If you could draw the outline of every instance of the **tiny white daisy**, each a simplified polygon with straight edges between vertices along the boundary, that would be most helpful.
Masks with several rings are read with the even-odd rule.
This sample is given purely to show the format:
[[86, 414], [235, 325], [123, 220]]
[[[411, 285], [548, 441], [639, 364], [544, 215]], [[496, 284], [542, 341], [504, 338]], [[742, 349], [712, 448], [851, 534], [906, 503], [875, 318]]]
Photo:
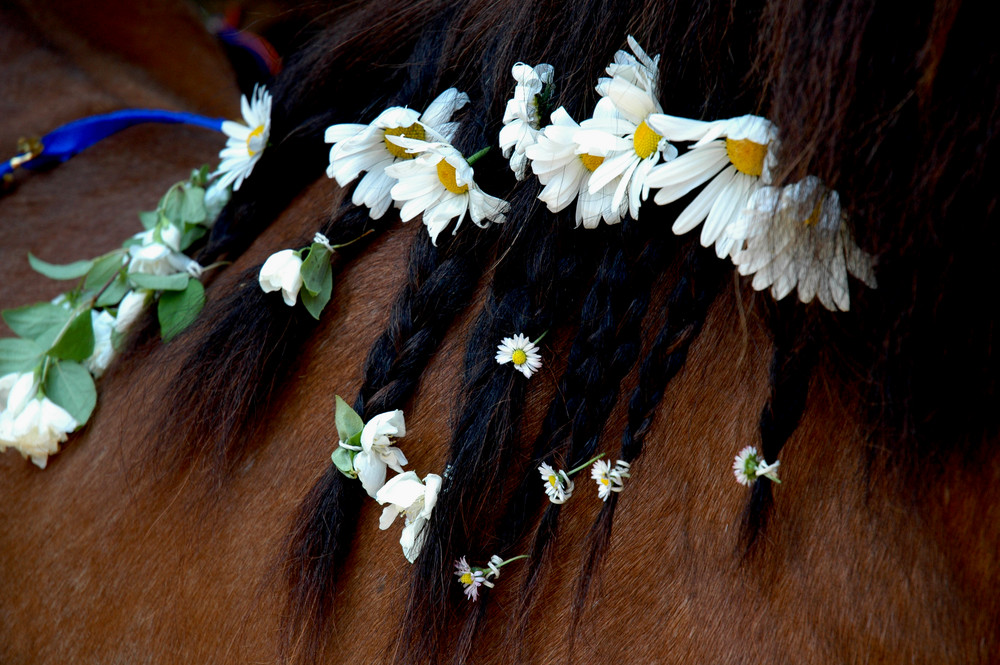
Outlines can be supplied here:
[[217, 177], [216, 186], [223, 189], [232, 183], [234, 190], [238, 190], [244, 181], [250, 174], [268, 143], [271, 119], [272, 97], [264, 86], [255, 86], [251, 100], [244, 96], [240, 99], [243, 118], [246, 124], [230, 121], [223, 121], [222, 130], [228, 137], [226, 146], [220, 153], [220, 165], [212, 177]]
[[505, 158], [510, 158], [510, 166], [518, 180], [524, 180], [527, 169], [526, 147], [535, 144], [541, 125], [541, 112], [539, 108], [539, 97], [547, 85], [551, 87], [553, 78], [553, 66], [546, 64], [541, 64], [534, 67], [523, 63], [516, 63], [512, 69], [512, 74], [516, 82], [513, 96], [507, 103], [503, 120], [504, 125], [499, 134], [499, 144]]
[[[646, 177], [662, 158], [668, 162], [678, 156], [677, 148], [647, 124], [649, 116], [663, 112], [658, 99], [658, 57], [650, 59], [630, 36], [628, 42], [636, 57], [622, 51], [617, 52], [614, 62], [606, 69], [612, 78], [601, 78], [596, 89], [602, 96], [595, 111], [595, 116], [581, 123], [582, 130], [574, 136], [582, 152], [601, 155], [605, 158], [590, 178], [589, 187], [592, 194], [612, 181], [618, 181], [611, 203], [613, 209], [627, 200], [629, 212], [633, 218], [638, 218], [639, 206], [648, 197], [649, 189]], [[617, 116], [598, 117], [597, 111], [610, 106], [617, 112]]]
[[591, 469], [591, 478], [594, 479], [598, 486], [598, 496], [605, 502], [612, 492], [622, 492], [624, 478], [629, 477], [629, 464], [619, 459], [613, 467], [609, 462], [599, 458], [593, 465]]
[[470, 567], [464, 556], [453, 563], [456, 569], [455, 574], [458, 578], [458, 582], [464, 586], [464, 593], [470, 600], [474, 602], [478, 600], [479, 589], [486, 581], [483, 571], [478, 568], [474, 568]]
[[829, 189], [816, 176], [809, 176], [797, 183], [784, 187], [765, 187], [758, 189], [750, 199], [748, 206], [727, 230], [726, 235], [746, 240], [746, 248], [734, 254], [733, 261], [742, 275], [753, 275], [752, 287], [757, 290], [769, 288], [776, 299], [781, 299], [797, 287], [800, 300], [808, 304], [815, 296], [828, 309], [846, 311], [850, 306], [848, 272], [871, 288], [876, 288], [872, 257], [855, 245], [845, 222], [837, 192]]
[[754, 446], [747, 446], [736, 455], [732, 469], [737, 480], [741, 485], [749, 486], [758, 478], [764, 476], [775, 482], [780, 482], [776, 473], [781, 462], [777, 461], [769, 465], [763, 459]]
[[413, 139], [444, 142], [451, 141], [459, 123], [450, 121], [452, 115], [470, 101], [466, 94], [450, 88], [437, 97], [423, 113], [405, 107], [391, 107], [385, 110], [369, 124], [339, 124], [328, 127], [325, 133], [325, 141], [332, 144], [327, 175], [344, 188], [363, 172], [367, 172], [352, 193], [352, 203], [369, 207], [371, 219], [380, 219], [392, 203], [390, 191], [396, 180], [385, 173], [385, 168], [399, 161], [411, 160], [415, 156], [399, 145], [388, 140], [386, 136], [401, 136]]
[[677, 235], [689, 232], [704, 220], [700, 240], [702, 245], [708, 247], [714, 243], [717, 255], [723, 259], [742, 248], [741, 239], [728, 236], [726, 230], [744, 208], [755, 191], [771, 182], [771, 170], [775, 164], [775, 151], [777, 144], [777, 131], [773, 124], [761, 117], [748, 115], [722, 121], [706, 122], [659, 114], [651, 117], [648, 124], [672, 141], [696, 141], [689, 151], [675, 160], [653, 168], [647, 179], [648, 187], [659, 188], [653, 200], [663, 206], [677, 200], [706, 182], [711, 181], [678, 216], [671, 229]]
[[474, 170], [461, 153], [448, 144], [419, 141], [398, 136], [390, 136], [389, 141], [403, 147], [409, 152], [417, 155], [414, 160], [397, 162], [385, 169], [386, 174], [399, 180], [391, 189], [392, 199], [400, 205], [400, 217], [405, 223], [420, 214], [435, 245], [437, 236], [453, 219], [457, 219], [453, 234], [457, 232], [467, 210], [475, 225], [485, 228], [489, 221], [503, 223], [510, 204], [482, 191], [474, 180]]
[[541, 357], [537, 347], [529, 338], [522, 334], [517, 334], [513, 337], [505, 337], [499, 345], [495, 358], [498, 364], [513, 363], [515, 369], [521, 372], [526, 378], [530, 378], [542, 365]]
[[542, 463], [538, 470], [542, 480], [545, 492], [548, 496], [550, 501], [555, 504], [564, 504], [571, 496], [575, 486], [565, 471], [561, 470], [554, 470], [548, 463]]
[[[621, 178], [616, 178], [591, 192], [590, 181], [593, 173], [605, 160], [604, 154], [591, 154], [584, 151], [573, 138], [581, 128], [561, 106], [551, 114], [551, 124], [542, 129], [533, 145], [526, 147], [525, 154], [531, 161], [532, 169], [544, 187], [538, 198], [545, 203], [550, 211], [559, 212], [577, 200], [575, 219], [577, 227], [582, 223], [584, 227], [590, 229], [598, 227], [602, 219], [609, 224], [619, 224], [627, 209], [627, 202], [623, 200], [613, 207], [612, 202]], [[617, 111], [599, 103], [594, 113], [594, 119], [609, 119], [617, 117]]]

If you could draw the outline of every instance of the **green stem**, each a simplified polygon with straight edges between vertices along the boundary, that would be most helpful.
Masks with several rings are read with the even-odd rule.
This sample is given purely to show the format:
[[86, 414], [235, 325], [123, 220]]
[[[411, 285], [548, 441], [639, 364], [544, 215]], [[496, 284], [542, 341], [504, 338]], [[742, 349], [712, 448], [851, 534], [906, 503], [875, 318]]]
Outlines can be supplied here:
[[498, 569], [510, 563], [520, 559], [525, 559], [530, 556], [526, 554], [521, 554], [523, 555], [518, 555], [504, 561], [496, 565]]
[[488, 152], [489, 152], [492, 146], [487, 146], [466, 159], [467, 163], [471, 166]]
[[546, 330], [536, 339], [532, 341], [532, 344], [538, 345], [542, 340], [548, 334], [549, 330]]
[[335, 245], [331, 245], [332, 249], [337, 250], [350, 245], [360, 240], [366, 236], [374, 232], [374, 229], [369, 229], [356, 238], [345, 243]]
[[579, 466], [567, 472], [567, 475], [572, 475], [589, 466], [599, 459], [601, 459], [606, 454], [600, 453], [586, 462]]

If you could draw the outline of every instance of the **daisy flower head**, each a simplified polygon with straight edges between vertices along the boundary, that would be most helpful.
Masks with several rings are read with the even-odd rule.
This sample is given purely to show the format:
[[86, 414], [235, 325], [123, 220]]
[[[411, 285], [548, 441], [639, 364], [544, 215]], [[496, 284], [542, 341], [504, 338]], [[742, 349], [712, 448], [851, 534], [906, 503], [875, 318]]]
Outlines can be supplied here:
[[542, 463], [538, 470], [542, 480], [545, 492], [553, 504], [563, 504], [570, 498], [575, 487], [574, 483], [569, 477], [565, 471], [553, 469], [548, 463]]
[[596, 483], [598, 487], [598, 496], [602, 501], [606, 501], [612, 492], [622, 492], [624, 479], [629, 477], [629, 464], [619, 459], [613, 467], [607, 460], [599, 459], [592, 465], [591, 472], [591, 477]]
[[794, 184], [783, 187], [762, 187], [755, 192], [745, 209], [726, 231], [727, 235], [746, 239], [746, 247], [733, 255], [733, 261], [742, 275], [753, 275], [752, 287], [756, 290], [770, 289], [775, 299], [781, 299], [797, 287], [800, 300], [806, 304], [816, 298], [828, 309], [834, 311], [847, 311], [850, 306], [848, 274], [854, 275], [872, 289], [876, 287], [872, 257], [855, 244], [848, 229], [837, 192], [829, 189], [816, 176], [809, 176]]
[[[541, 130], [534, 144], [526, 147], [525, 154], [531, 162], [532, 169], [544, 187], [538, 198], [545, 203], [551, 212], [559, 212], [576, 200], [576, 225], [590, 229], [598, 227], [602, 219], [608, 224], [619, 224], [627, 209], [627, 202], [623, 200], [612, 206], [620, 178], [615, 178], [592, 191], [590, 185], [592, 174], [605, 161], [605, 153], [599, 150], [590, 154], [574, 139], [581, 127], [569, 115], [564, 108], [560, 107], [551, 113], [551, 124]], [[594, 113], [594, 119], [611, 121], [619, 115], [612, 105], [598, 105]]]
[[732, 469], [737, 480], [741, 485], [750, 486], [758, 478], [764, 476], [775, 482], [780, 482], [776, 473], [781, 462], [777, 461], [769, 465], [753, 446], [747, 446], [736, 455]]
[[265, 87], [257, 85], [250, 100], [244, 95], [241, 99], [241, 109], [245, 124], [231, 121], [223, 121], [222, 130], [228, 137], [226, 145], [220, 153], [220, 164], [213, 177], [218, 176], [218, 187], [224, 188], [231, 184], [234, 190], [238, 190], [244, 181], [250, 174], [268, 143], [271, 119], [272, 97]]
[[[669, 162], [677, 157], [678, 151], [667, 139], [652, 128], [647, 121], [651, 115], [663, 113], [658, 98], [658, 58], [650, 59], [630, 36], [629, 43], [636, 57], [620, 50], [607, 70], [611, 77], [600, 79], [597, 90], [602, 96], [596, 107], [604, 117], [595, 116], [581, 123], [582, 130], [574, 137], [584, 153], [602, 155], [604, 159], [591, 176], [589, 187], [592, 193], [613, 181], [617, 181], [611, 204], [614, 208], [626, 201], [632, 218], [638, 218], [639, 206], [648, 197], [649, 189], [646, 176], [663, 159]], [[603, 109], [614, 110], [613, 115]]]
[[486, 583], [486, 580], [482, 569], [470, 567], [464, 556], [454, 563], [456, 569], [455, 574], [458, 578], [458, 582], [464, 586], [464, 593], [468, 599], [474, 602], [478, 600], [479, 591], [479, 587]]
[[513, 336], [504, 338], [498, 346], [495, 361], [500, 364], [512, 363], [515, 369], [523, 374], [526, 378], [530, 378], [542, 365], [541, 357], [537, 346], [523, 334], [517, 334]]
[[541, 64], [534, 67], [523, 63], [516, 63], [512, 69], [512, 74], [516, 82], [513, 96], [507, 103], [503, 120], [504, 125], [499, 134], [499, 145], [505, 158], [509, 158], [510, 166], [518, 180], [524, 180], [527, 170], [526, 148], [535, 143], [541, 127], [542, 117], [541, 102], [552, 94], [553, 66], [546, 64]]
[[366, 172], [352, 194], [352, 203], [369, 207], [371, 219], [381, 219], [392, 203], [391, 189], [396, 179], [386, 174], [385, 168], [397, 162], [413, 159], [415, 155], [389, 140], [387, 136], [400, 136], [417, 140], [450, 142], [459, 124], [450, 120], [453, 114], [469, 102], [468, 96], [452, 87], [437, 97], [422, 114], [415, 110], [402, 107], [391, 107], [385, 110], [369, 124], [339, 124], [328, 127], [325, 133], [325, 141], [332, 144], [327, 175], [343, 187], [354, 181], [361, 173]]
[[416, 155], [414, 159], [395, 163], [385, 169], [386, 174], [399, 181], [390, 190], [392, 198], [400, 207], [400, 217], [405, 223], [420, 214], [434, 244], [438, 235], [453, 219], [457, 219], [453, 234], [457, 231], [467, 211], [475, 225], [485, 228], [489, 222], [502, 223], [509, 208], [509, 203], [484, 193], [475, 182], [473, 168], [458, 150], [445, 143], [430, 143], [398, 136], [389, 136], [388, 141], [406, 149], [408, 153]]
[[771, 171], [776, 164], [777, 130], [771, 122], [762, 117], [749, 115], [721, 121], [707, 122], [659, 114], [648, 119], [651, 126], [672, 141], [696, 141], [690, 150], [675, 160], [652, 169], [647, 180], [648, 186], [659, 189], [654, 198], [656, 204], [665, 205], [679, 199], [704, 183], [709, 182], [677, 218], [671, 229], [676, 235], [687, 233], [704, 221], [700, 241], [705, 248], [714, 244], [717, 255], [723, 259], [742, 248], [741, 238], [728, 235], [727, 230], [747, 205], [752, 195], [763, 186], [771, 182]]

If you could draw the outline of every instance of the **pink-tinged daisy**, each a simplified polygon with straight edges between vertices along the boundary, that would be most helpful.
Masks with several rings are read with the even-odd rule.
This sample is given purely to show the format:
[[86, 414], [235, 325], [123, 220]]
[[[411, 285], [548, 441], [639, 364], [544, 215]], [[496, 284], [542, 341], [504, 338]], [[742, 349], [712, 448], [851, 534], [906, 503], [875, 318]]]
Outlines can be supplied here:
[[535, 143], [541, 127], [541, 111], [539, 104], [540, 98], [550, 96], [553, 77], [553, 67], [545, 63], [532, 67], [523, 63], [516, 63], [511, 71], [516, 83], [513, 97], [507, 103], [503, 120], [504, 125], [499, 134], [499, 145], [505, 158], [509, 158], [510, 166], [518, 180], [524, 180], [527, 170], [527, 162], [526, 149]]
[[800, 300], [808, 304], [815, 296], [828, 309], [846, 311], [850, 306], [848, 272], [871, 288], [876, 288], [872, 257], [855, 245], [848, 229], [837, 192], [829, 189], [816, 176], [809, 176], [797, 183], [784, 187], [760, 187], [752, 196], [747, 207], [725, 233], [746, 242], [746, 248], [733, 254], [733, 261], [742, 275], [753, 275], [752, 287], [757, 290], [769, 288], [776, 299], [781, 299], [797, 287]]
[[220, 164], [213, 176], [218, 178], [214, 184], [219, 188], [225, 188], [232, 184], [234, 190], [238, 190], [244, 181], [250, 174], [268, 143], [271, 119], [272, 97], [264, 86], [255, 86], [252, 97], [249, 101], [245, 95], [241, 99], [241, 107], [243, 118], [246, 124], [230, 121], [223, 121], [222, 130], [228, 137], [226, 146], [220, 153]]
[[456, 569], [455, 574], [458, 578], [458, 582], [462, 584], [464, 588], [464, 593], [468, 599], [474, 602], [478, 600], [479, 591], [479, 587], [486, 583], [486, 580], [482, 569], [470, 567], [464, 556], [454, 563]]
[[773, 124], [761, 117], [748, 115], [722, 121], [706, 122], [659, 114], [649, 117], [649, 125], [671, 141], [696, 141], [689, 151], [675, 160], [655, 167], [646, 180], [648, 187], [660, 189], [653, 198], [657, 204], [664, 205], [677, 200], [704, 183], [709, 183], [675, 220], [671, 230], [678, 235], [688, 232], [704, 221], [700, 241], [705, 248], [714, 244], [717, 255], [722, 259], [741, 249], [743, 243], [725, 233], [727, 228], [747, 205], [754, 192], [771, 181], [771, 170], [774, 166], [777, 131]]
[[470, 101], [466, 94], [450, 88], [437, 97], [423, 113], [405, 107], [389, 107], [369, 124], [344, 124], [332, 125], [326, 130], [325, 141], [332, 144], [327, 175], [343, 187], [355, 180], [362, 172], [366, 172], [352, 194], [352, 203], [370, 208], [370, 218], [380, 219], [392, 203], [390, 191], [396, 180], [384, 172], [387, 167], [397, 162], [411, 160], [415, 155], [399, 145], [390, 141], [387, 136], [400, 136], [422, 141], [450, 142], [459, 124], [450, 120], [452, 115]]

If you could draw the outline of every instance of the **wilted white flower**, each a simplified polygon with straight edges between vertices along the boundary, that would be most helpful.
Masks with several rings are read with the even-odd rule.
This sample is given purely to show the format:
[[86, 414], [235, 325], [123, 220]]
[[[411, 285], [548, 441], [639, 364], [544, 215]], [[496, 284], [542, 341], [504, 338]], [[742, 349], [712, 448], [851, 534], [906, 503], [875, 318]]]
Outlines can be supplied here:
[[119, 334], [123, 334], [127, 332], [142, 313], [150, 299], [152, 294], [149, 290], [141, 289], [137, 289], [127, 293], [122, 299], [118, 306], [118, 310], [115, 319], [115, 329]]
[[68, 434], [78, 428], [78, 423], [69, 413], [46, 397], [38, 397], [38, 387], [33, 373], [11, 374], [0, 377], [0, 452], [11, 446], [40, 468], [46, 468], [48, 456], [58, 452], [59, 444], [68, 438]]
[[116, 324], [116, 319], [108, 312], [91, 310], [92, 325], [94, 336], [94, 349], [90, 357], [83, 362], [86, 367], [95, 378], [100, 378], [114, 357], [114, 350], [112, 345], [111, 336]]
[[231, 197], [231, 191], [228, 186], [220, 186], [220, 180], [215, 180], [205, 189], [204, 204], [206, 212], [206, 217], [202, 225], [206, 227], [211, 228], [217, 220], [222, 210], [229, 201]]
[[401, 437], [406, 435], [404, 416], [400, 409], [376, 415], [364, 425], [360, 439], [361, 449], [354, 458], [353, 463], [355, 471], [364, 488], [371, 497], [375, 498], [377, 492], [385, 483], [386, 470], [387, 466], [398, 473], [403, 473], [402, 466], [408, 462], [400, 448], [391, 445], [392, 441], [390, 437]]
[[398, 515], [403, 513], [405, 522], [400, 541], [405, 557], [412, 563], [420, 553], [425, 538], [424, 527], [435, 506], [442, 482], [441, 477], [435, 474], [428, 474], [422, 482], [413, 471], [407, 471], [392, 478], [379, 489], [374, 498], [381, 504], [390, 504], [383, 509], [380, 521], [380, 530], [388, 529]]
[[246, 96], [241, 97], [241, 109], [245, 124], [231, 121], [222, 122], [222, 130], [228, 137], [226, 145], [220, 153], [220, 165], [212, 177], [218, 177], [217, 184], [221, 189], [233, 184], [233, 190], [239, 190], [245, 178], [249, 176], [268, 143], [271, 119], [272, 97], [264, 86], [255, 86], [252, 98], [248, 100]]
[[623, 479], [629, 477], [629, 464], [619, 459], [613, 467], [610, 462], [600, 459], [593, 464], [591, 471], [591, 478], [594, 479], [598, 486], [598, 496], [605, 502], [612, 492], [621, 492], [623, 488]]
[[530, 378], [541, 366], [542, 362], [537, 346], [522, 334], [518, 334], [513, 337], [504, 338], [498, 346], [498, 350], [495, 357], [496, 362], [500, 364], [512, 363], [515, 369], [521, 372], [526, 378]]
[[555, 504], [564, 504], [571, 496], [575, 486], [565, 471], [553, 469], [548, 463], [542, 463], [538, 470], [542, 480], [545, 492], [548, 496], [550, 501]]
[[541, 64], [534, 67], [523, 63], [516, 63], [511, 70], [516, 83], [513, 96], [507, 103], [503, 120], [504, 125], [499, 134], [499, 145], [505, 158], [510, 158], [510, 166], [518, 180], [523, 180], [526, 174], [528, 158], [525, 153], [527, 147], [535, 144], [541, 125], [541, 111], [539, 107], [539, 97], [546, 86], [551, 86], [553, 78], [553, 66], [546, 64]]
[[303, 283], [301, 272], [303, 261], [298, 251], [290, 249], [285, 249], [271, 255], [262, 266], [259, 277], [259, 283], [262, 290], [266, 293], [280, 290], [285, 303], [289, 306], [294, 306]]

